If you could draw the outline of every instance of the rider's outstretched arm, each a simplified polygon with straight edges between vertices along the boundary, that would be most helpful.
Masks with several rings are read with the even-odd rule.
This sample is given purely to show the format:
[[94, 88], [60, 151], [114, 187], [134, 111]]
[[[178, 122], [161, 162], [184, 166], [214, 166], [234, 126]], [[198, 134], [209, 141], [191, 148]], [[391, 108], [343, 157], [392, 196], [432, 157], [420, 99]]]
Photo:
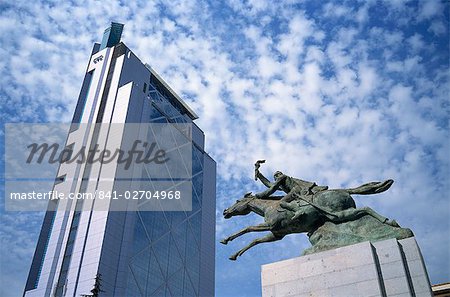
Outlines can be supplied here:
[[270, 195], [271, 195], [277, 191], [286, 178], [286, 177], [284, 174], [281, 178], [277, 179], [277, 181], [270, 186], [267, 190], [260, 193], [255, 194], [256, 197], [260, 199], [268, 199]]
[[256, 175], [259, 180], [268, 188], [269, 188], [273, 185], [263, 174], [258, 171], [257, 170], [257, 174]]

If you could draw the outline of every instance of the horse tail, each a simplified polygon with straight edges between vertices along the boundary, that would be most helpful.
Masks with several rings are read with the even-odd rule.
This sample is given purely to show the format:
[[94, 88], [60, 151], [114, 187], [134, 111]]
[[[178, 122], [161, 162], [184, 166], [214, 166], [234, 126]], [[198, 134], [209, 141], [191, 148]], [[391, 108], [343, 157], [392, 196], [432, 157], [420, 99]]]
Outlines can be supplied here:
[[355, 188], [344, 189], [347, 193], [352, 194], [365, 195], [376, 194], [381, 193], [386, 191], [390, 188], [394, 181], [391, 179], [381, 182], [373, 182], [367, 183]]

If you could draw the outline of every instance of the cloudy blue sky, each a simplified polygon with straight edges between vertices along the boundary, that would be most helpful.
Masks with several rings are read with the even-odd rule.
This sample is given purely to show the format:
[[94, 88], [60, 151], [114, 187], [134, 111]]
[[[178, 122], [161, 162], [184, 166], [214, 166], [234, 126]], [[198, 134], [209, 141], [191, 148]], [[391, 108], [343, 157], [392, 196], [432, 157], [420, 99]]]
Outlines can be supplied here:
[[[71, 119], [92, 45], [100, 40], [104, 29], [113, 21], [125, 23], [123, 41], [143, 60], [156, 69], [199, 115], [197, 123], [206, 133], [206, 149], [218, 164], [217, 218], [217, 241], [243, 226], [261, 222], [262, 218], [252, 215], [225, 221], [220, 212], [248, 191], [258, 191], [263, 189], [252, 180], [254, 161], [261, 158], [268, 159], [261, 171], [270, 176], [277, 168], [290, 175], [333, 187], [356, 186], [365, 182], [390, 178], [396, 181], [389, 191], [380, 195], [355, 197], [358, 206], [368, 206], [412, 229], [422, 250], [432, 283], [449, 281], [450, 170], [449, 117], [449, 1], [268, 1], [262, 0], [240, 1], [50, 1], [3, 0], [0, 4], [0, 114], [3, 122], [63, 122]], [[261, 245], [251, 250], [236, 262], [229, 261], [227, 257], [259, 235], [245, 235], [227, 246], [216, 245], [216, 296], [260, 296], [260, 265], [296, 256], [309, 245], [305, 235], [292, 235], [274, 244]], [[0, 296], [20, 296], [24, 286], [42, 220], [42, 213], [9, 213], [1, 210], [0, 238], [1, 242]]]

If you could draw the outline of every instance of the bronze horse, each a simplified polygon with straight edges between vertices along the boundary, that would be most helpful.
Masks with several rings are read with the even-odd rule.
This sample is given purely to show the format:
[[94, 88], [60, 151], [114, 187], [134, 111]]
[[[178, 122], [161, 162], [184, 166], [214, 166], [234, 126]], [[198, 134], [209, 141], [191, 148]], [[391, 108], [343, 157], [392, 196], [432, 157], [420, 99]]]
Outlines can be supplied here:
[[[400, 227], [395, 221], [391, 221], [377, 213], [372, 209], [368, 207], [356, 208], [355, 202], [349, 194], [362, 194], [364, 195], [378, 193], [386, 191], [392, 184], [393, 180], [388, 180], [380, 183], [377, 182], [365, 184], [357, 188], [351, 189], [343, 189], [325, 190], [314, 195], [312, 203], [306, 201], [301, 199], [297, 199], [298, 209], [285, 209], [280, 207], [280, 197], [269, 197], [269, 199], [259, 199], [250, 193], [248, 193], [241, 199], [236, 201], [234, 205], [224, 210], [223, 214], [225, 219], [240, 215], [246, 215], [252, 212], [264, 217], [264, 223], [247, 227], [220, 241], [223, 245], [244, 234], [251, 232], [271, 231], [266, 236], [256, 239], [233, 255], [228, 259], [235, 260], [246, 251], [257, 244], [281, 240], [284, 236], [294, 233], [311, 233], [327, 221], [335, 223], [340, 223], [355, 220], [368, 214], [381, 222], [396, 227]], [[294, 213], [300, 209], [302, 214], [293, 220]]]

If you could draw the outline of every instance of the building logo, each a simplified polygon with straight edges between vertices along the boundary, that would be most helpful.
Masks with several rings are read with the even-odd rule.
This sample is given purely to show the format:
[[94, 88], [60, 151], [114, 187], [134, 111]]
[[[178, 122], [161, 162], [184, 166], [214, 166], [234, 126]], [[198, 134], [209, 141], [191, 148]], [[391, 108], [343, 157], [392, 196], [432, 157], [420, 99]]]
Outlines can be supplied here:
[[100, 56], [96, 58], [93, 60], [94, 64], [95, 64], [103, 60], [103, 55], [100, 55]]

